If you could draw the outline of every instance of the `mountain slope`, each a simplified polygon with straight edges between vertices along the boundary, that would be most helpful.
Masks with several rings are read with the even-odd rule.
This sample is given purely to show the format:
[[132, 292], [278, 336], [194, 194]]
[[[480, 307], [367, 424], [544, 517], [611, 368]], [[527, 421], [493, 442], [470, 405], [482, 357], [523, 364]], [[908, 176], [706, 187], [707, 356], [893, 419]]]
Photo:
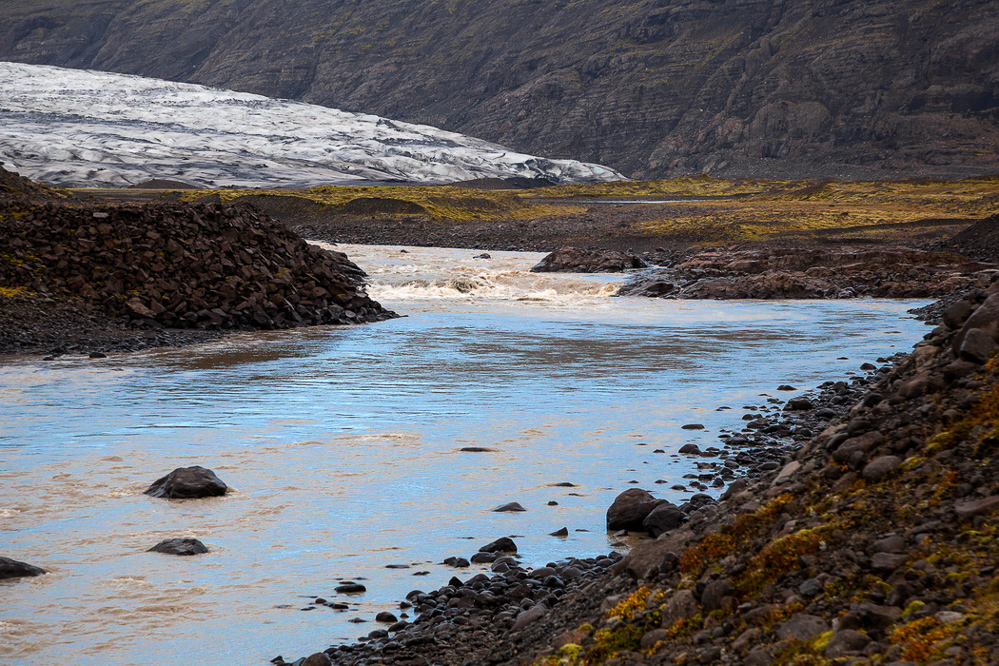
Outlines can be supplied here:
[[125, 72], [227, 87], [439, 126], [549, 157], [568, 157], [606, 164], [638, 178], [707, 171], [717, 175], [854, 176], [971, 175], [999, 171], [999, 6], [988, 0], [875, 0], [871, 2], [751, 0], [605, 0], [599, 3], [563, 0], [301, 0], [216, 0], [13, 0], [0, 6], [0, 25], [11, 26], [0, 41], [0, 59]]

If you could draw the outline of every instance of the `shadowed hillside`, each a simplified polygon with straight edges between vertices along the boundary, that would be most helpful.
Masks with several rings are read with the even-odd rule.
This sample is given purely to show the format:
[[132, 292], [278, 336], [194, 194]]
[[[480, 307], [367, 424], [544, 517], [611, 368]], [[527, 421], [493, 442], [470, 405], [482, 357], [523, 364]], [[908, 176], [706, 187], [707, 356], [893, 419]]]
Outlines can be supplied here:
[[643, 178], [699, 173], [793, 177], [827, 176], [876, 178], [925, 175], [955, 177], [999, 172], [999, 6], [987, 0], [913, 0], [849, 3], [836, 0], [791, 3], [774, 0], [719, 1], [663, 0], [586, 2], [517, 0], [455, 2], [434, 0], [305, 0], [290, 5], [273, 0], [15, 1], [0, 5], [1, 59], [123, 72], [207, 84], [306, 101], [444, 127], [539, 155], [595, 161]]

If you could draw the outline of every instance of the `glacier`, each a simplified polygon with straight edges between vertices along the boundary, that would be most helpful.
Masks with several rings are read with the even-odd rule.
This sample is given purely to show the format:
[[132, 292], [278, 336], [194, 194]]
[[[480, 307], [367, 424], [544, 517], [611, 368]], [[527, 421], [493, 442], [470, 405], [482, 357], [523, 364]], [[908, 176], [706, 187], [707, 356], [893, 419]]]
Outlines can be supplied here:
[[111, 73], [0, 61], [0, 161], [8, 169], [47, 184], [64, 187], [126, 187], [154, 179], [180, 180], [204, 187], [268, 188], [403, 181], [424, 184], [437, 184], [485, 178], [546, 178], [559, 183], [602, 182], [626, 179], [609, 167], [572, 160], [554, 160], [520, 153], [486, 141], [424, 125], [408, 124], [370, 115], [196, 85]]

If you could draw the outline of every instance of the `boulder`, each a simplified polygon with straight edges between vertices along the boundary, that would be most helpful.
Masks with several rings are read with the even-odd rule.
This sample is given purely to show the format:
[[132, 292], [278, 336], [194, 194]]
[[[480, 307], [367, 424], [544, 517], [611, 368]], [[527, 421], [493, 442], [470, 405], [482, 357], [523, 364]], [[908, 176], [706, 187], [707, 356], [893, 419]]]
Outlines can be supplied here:
[[807, 640], [823, 633], [829, 630], [829, 623], [825, 620], [817, 616], [802, 613], [793, 616], [779, 627], [777, 631], [777, 637], [781, 640], [791, 639], [802, 640]]
[[646, 517], [643, 521], [643, 527], [651, 536], [656, 537], [664, 533], [675, 529], [685, 522], [686, 516], [677, 506], [669, 502], [663, 502], [654, 508]]
[[954, 338], [952, 343], [954, 354], [961, 358], [964, 341], [971, 330], [978, 329], [994, 341], [999, 341], [999, 292], [991, 295], [968, 317], [963, 326]]
[[511, 502], [492, 509], [493, 512], [523, 512], [527, 510], [519, 503], [517, 502]]
[[551, 253], [542, 259], [538, 264], [531, 268], [531, 272], [607, 273], [620, 272], [631, 269], [642, 268], [647, 266], [641, 259], [636, 256], [612, 250], [589, 250], [573, 247], [563, 247]]
[[162, 541], [148, 550], [147, 552], [156, 552], [173, 555], [182, 556], [190, 556], [207, 553], [208, 549], [200, 540], [192, 538], [173, 538]]
[[479, 553], [495, 553], [499, 552], [512, 553], [517, 553], [517, 547], [514, 541], [508, 537], [502, 537], [488, 544], [487, 544], [479, 549]]
[[29, 577], [38, 576], [46, 573], [45, 570], [30, 564], [5, 557], [0, 557], [0, 579], [14, 578], [19, 577]]
[[876, 483], [891, 475], [897, 470], [901, 463], [901, 457], [888, 455], [876, 458], [864, 467], [861, 475], [864, 480], [870, 483]]
[[837, 659], [848, 655], [860, 653], [871, 643], [871, 639], [865, 634], [855, 630], [848, 629], [834, 634], [830, 639], [825, 649], [824, 656], [829, 659]]
[[984, 364], [999, 350], [999, 346], [991, 336], [980, 328], [970, 328], [966, 333], [960, 348], [960, 359], [978, 364]]
[[639, 488], [631, 488], [618, 495], [607, 512], [606, 517], [607, 529], [611, 531], [626, 530], [645, 531], [644, 520], [657, 506], [666, 501], [657, 499], [647, 491]]
[[144, 493], [153, 497], [173, 499], [198, 498], [220, 496], [227, 493], [227, 485], [218, 478], [212, 470], [197, 465], [185, 468], [178, 468], [169, 474], [155, 481]]

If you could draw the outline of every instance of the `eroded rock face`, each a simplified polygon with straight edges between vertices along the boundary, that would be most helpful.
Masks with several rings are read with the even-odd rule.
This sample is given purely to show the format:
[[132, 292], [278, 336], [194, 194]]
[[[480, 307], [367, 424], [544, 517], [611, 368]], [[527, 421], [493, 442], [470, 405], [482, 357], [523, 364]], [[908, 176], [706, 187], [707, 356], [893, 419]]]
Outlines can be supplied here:
[[197, 465], [185, 468], [178, 468], [169, 474], [155, 481], [144, 493], [153, 497], [175, 499], [199, 498], [225, 495], [228, 489], [227, 485], [216, 476], [212, 470]]
[[542, 259], [538, 264], [531, 268], [531, 272], [596, 273], [614, 273], [634, 269], [646, 267], [645, 262], [636, 256], [613, 250], [589, 250], [573, 247], [563, 247], [551, 253]]

